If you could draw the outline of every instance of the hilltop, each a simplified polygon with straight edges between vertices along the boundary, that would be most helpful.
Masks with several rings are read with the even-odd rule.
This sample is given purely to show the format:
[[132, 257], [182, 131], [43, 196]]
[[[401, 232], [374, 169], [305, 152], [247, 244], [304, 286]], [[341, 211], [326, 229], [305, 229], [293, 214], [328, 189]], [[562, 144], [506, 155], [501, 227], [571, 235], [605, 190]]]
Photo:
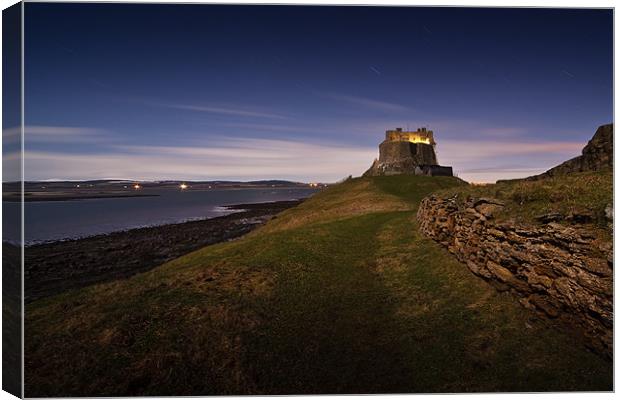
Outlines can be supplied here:
[[65, 396], [259, 394], [376, 393], [430, 392], [612, 390], [612, 364], [554, 327], [551, 322], [522, 307], [514, 297], [495, 288], [472, 273], [435, 242], [420, 235], [415, 215], [423, 198], [436, 191], [469, 187], [454, 177], [401, 176], [354, 178], [326, 189], [236, 241], [209, 246], [131, 278], [71, 291], [27, 304], [25, 327], [26, 397]]

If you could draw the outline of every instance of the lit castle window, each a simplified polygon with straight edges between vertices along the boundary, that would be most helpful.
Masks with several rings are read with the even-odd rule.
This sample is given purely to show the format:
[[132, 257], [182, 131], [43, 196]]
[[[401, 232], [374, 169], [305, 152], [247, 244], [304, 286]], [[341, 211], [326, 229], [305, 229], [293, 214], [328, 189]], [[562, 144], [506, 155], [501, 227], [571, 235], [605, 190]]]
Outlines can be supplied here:
[[390, 130], [386, 131], [386, 140], [391, 141], [404, 141], [414, 143], [419, 143], [435, 145], [435, 142], [433, 136], [433, 131], [428, 130], [425, 128], [420, 128], [416, 131], [402, 131], [402, 128], [397, 128], [394, 130]]

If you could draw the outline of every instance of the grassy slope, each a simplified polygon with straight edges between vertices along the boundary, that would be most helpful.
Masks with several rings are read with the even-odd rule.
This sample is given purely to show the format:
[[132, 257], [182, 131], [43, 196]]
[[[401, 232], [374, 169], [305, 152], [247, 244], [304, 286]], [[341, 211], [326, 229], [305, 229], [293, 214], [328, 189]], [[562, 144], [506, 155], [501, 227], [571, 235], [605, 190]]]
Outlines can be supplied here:
[[593, 214], [595, 223], [602, 227], [606, 227], [605, 210], [606, 205], [613, 204], [613, 172], [583, 172], [543, 179], [535, 181], [507, 181], [492, 185], [480, 186], [473, 186], [467, 185], [456, 188], [442, 190], [439, 194], [450, 195], [458, 193], [464, 196], [469, 195], [477, 197], [489, 196], [501, 200], [506, 203], [506, 208], [496, 217], [501, 218], [512, 218], [529, 223], [535, 222], [535, 217], [547, 213], [558, 212], [564, 215], [588, 211]]
[[433, 242], [420, 236], [415, 225], [415, 210], [420, 198], [431, 191], [458, 184], [455, 179], [400, 176], [351, 180], [318, 194], [295, 209], [290, 209], [261, 229], [237, 241], [210, 246], [128, 280], [95, 286], [32, 303], [27, 307], [26, 332], [26, 396], [62, 395], [177, 394], [439, 392], [472, 391], [611, 390], [611, 365], [532, 317], [507, 294], [500, 294], [472, 274]]

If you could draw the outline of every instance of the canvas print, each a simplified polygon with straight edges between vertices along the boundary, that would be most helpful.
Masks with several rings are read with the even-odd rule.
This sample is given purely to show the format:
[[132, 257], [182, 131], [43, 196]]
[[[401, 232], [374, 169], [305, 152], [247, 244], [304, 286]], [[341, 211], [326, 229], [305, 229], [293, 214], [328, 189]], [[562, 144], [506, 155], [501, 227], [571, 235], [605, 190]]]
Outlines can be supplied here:
[[507, 8], [24, 2], [3, 10], [3, 389], [19, 397], [270, 395], [613, 391], [613, 9]]

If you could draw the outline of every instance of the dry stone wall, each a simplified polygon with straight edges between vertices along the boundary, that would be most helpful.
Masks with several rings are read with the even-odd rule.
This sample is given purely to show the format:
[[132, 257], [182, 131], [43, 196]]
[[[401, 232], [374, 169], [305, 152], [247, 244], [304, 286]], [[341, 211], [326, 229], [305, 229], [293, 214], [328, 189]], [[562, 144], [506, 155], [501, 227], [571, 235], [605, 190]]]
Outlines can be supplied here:
[[613, 266], [612, 243], [599, 241], [591, 232], [581, 226], [566, 226], [553, 222], [538, 226], [495, 221], [494, 215], [504, 207], [501, 202], [487, 198], [445, 198], [431, 196], [422, 200], [417, 216], [421, 231], [444, 246], [475, 274], [489, 281], [499, 290], [509, 290], [518, 297], [521, 304], [580, 332], [592, 348], [609, 357], [612, 353], [613, 303]]

